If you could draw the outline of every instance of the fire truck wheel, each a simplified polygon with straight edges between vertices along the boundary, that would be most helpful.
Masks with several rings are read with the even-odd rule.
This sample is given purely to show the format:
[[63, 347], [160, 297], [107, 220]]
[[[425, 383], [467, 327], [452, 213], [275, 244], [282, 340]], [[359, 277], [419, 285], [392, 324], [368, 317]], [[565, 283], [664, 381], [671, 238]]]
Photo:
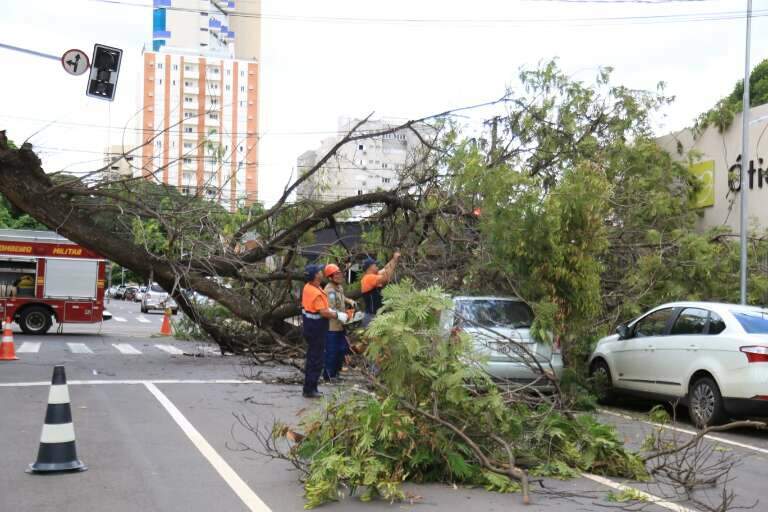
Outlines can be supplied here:
[[31, 306], [22, 312], [20, 320], [20, 327], [25, 334], [44, 334], [49, 330], [52, 325], [52, 320], [50, 311], [42, 306]]

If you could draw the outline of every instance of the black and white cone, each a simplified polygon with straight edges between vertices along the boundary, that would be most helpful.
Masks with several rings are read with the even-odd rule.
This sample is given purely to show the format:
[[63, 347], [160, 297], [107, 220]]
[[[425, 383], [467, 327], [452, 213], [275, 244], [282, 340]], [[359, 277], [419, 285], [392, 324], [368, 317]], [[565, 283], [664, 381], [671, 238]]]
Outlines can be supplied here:
[[37, 461], [29, 466], [29, 472], [38, 473], [68, 471], [84, 471], [88, 468], [77, 458], [75, 442], [75, 435], [71, 412], [69, 395], [64, 366], [55, 366], [50, 389], [47, 410], [42, 432]]

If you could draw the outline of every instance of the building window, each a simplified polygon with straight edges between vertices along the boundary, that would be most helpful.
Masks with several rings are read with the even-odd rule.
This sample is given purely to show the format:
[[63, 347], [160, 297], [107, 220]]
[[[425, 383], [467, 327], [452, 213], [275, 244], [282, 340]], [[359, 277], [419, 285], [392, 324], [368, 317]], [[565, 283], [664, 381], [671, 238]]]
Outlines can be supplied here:
[[214, 112], [211, 112], [209, 115], [210, 119], [217, 120], [219, 119], [218, 113]]
[[178, 64], [174, 64], [173, 67], [173, 69], [174, 71], [178, 71]]
[[244, 71], [241, 70], [240, 72], [240, 76], [243, 77], [244, 77]]
[[184, 117], [185, 119], [189, 118], [193, 116], [193, 114], [194, 113], [185, 111], [184, 113]]
[[158, 63], [157, 65], [157, 69], [163, 70], [161, 69], [163, 69], [163, 65], [162, 63]]
[[220, 72], [219, 68], [218, 67], [214, 67], [213, 69], [212, 67], [212, 73], [215, 74], [219, 74]]
[[358, 150], [364, 150], [364, 145], [362, 144], [358, 144]]
[[242, 101], [243, 100], [239, 101], [239, 107], [241, 107], [241, 109], [244, 105], [243, 106], [244, 102]]
[[192, 127], [185, 127], [184, 129], [185, 133], [192, 133], [193, 131]]
[[172, 80], [172, 85], [175, 86], [176, 84], [176, 80]]
[[357, 195], [359, 196], [363, 194], [363, 190], [358, 189], [357, 191]]
[[193, 83], [189, 81], [185, 81], [184, 83], [185, 87], [192, 87]]
[[231, 89], [231, 87], [228, 83], [225, 87], [226, 92], [227, 91], [230, 91]]
[[188, 72], [190, 72], [192, 70], [190, 65], [185, 65], [184, 70]]
[[188, 142], [185, 142], [184, 144], [184, 148], [187, 149], [191, 149], [192, 147], [192, 143]]
[[186, 164], [190, 164], [192, 163], [192, 159], [187, 157], [186, 156], [183, 160], [183, 163]]
[[184, 102], [187, 103], [191, 103], [193, 102], [193, 98], [188, 96], [185, 96], [184, 98]]
[[211, 97], [210, 100], [211, 105], [216, 105], [218, 104], [218, 100], [219, 99]]
[[231, 70], [229, 69], [225, 70], [227, 71], [227, 76], [230, 76], [231, 74]]
[[239, 150], [242, 154], [243, 150], [243, 146], [241, 144], [239, 147]]
[[162, 79], [158, 79], [158, 85], [162, 85]]
[[156, 140], [156, 145], [159, 149], [161, 146], [161, 142], [160, 140]]
[[382, 162], [381, 166], [382, 166], [383, 169], [387, 169], [388, 168], [388, 164], [386, 162]]

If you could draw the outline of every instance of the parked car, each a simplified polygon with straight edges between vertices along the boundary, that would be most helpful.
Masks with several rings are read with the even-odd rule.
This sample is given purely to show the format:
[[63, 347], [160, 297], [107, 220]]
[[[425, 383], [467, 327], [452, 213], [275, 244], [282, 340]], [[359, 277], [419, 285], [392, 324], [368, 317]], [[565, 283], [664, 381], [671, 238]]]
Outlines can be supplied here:
[[118, 286], [112, 286], [107, 289], [106, 294], [107, 297], [113, 298], [117, 292]]
[[600, 397], [605, 402], [620, 392], [679, 402], [688, 407], [692, 421], [699, 427], [718, 424], [731, 417], [768, 415], [768, 309], [741, 305], [701, 302], [679, 302], [658, 306], [640, 317], [617, 328], [617, 334], [601, 339], [590, 359], [590, 368], [592, 376], [601, 375], [605, 384]]
[[[485, 368], [494, 378], [525, 382], [531, 382], [540, 377], [540, 373], [531, 366], [514, 346], [516, 342], [533, 356], [545, 371], [552, 371], [559, 377], [563, 370], [561, 354], [551, 343], [537, 341], [532, 337], [530, 329], [534, 319], [534, 314], [530, 307], [520, 299], [512, 297], [476, 297], [461, 296], [453, 298], [454, 307], [443, 314], [441, 325], [446, 329], [461, 329], [471, 337], [476, 351], [487, 358]], [[541, 385], [547, 385], [544, 380]]]
[[117, 287], [112, 297], [118, 299], [123, 299], [124, 294], [127, 287], [125, 285], [121, 285]]
[[153, 310], [158, 310], [163, 311], [167, 308], [170, 308], [173, 315], [178, 314], [178, 305], [172, 297], [156, 283], [152, 283], [144, 294], [141, 303], [141, 313], [147, 313]]
[[135, 295], [138, 291], [138, 287], [129, 286], [125, 290], [122, 297], [124, 301], [131, 301], [133, 300]]
[[135, 302], [141, 302], [144, 294], [147, 290], [147, 286], [141, 286], [143, 287], [139, 287], [138, 291], [134, 293], [133, 300]]

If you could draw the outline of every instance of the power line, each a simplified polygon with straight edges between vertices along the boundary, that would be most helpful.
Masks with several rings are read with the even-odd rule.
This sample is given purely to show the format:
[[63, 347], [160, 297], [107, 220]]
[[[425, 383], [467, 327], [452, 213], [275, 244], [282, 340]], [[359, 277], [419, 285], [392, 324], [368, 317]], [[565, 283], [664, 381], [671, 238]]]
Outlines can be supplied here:
[[[259, 19], [263, 20], [358, 24], [409, 24], [413, 25], [446, 24], [470, 25], [475, 24], [505, 25], [540, 24], [582, 24], [586, 23], [609, 24], [613, 23], [624, 24], [671, 23], [744, 19], [746, 14], [742, 11], [724, 11], [697, 13], [652, 15], [564, 18], [420, 18], [405, 18], [340, 17], [301, 15], [285, 15], [228, 11], [226, 16]], [[90, 0], [96, 2], [144, 8], [153, 8], [152, 5], [127, 2], [120, 0]], [[204, 13], [212, 12], [207, 10], [171, 6], [163, 9], [181, 12]], [[761, 17], [768, 16], [768, 9], [754, 11], [752, 17]], [[668, 2], [649, 2], [659, 4]], [[632, 3], [642, 3], [636, 0]]]

